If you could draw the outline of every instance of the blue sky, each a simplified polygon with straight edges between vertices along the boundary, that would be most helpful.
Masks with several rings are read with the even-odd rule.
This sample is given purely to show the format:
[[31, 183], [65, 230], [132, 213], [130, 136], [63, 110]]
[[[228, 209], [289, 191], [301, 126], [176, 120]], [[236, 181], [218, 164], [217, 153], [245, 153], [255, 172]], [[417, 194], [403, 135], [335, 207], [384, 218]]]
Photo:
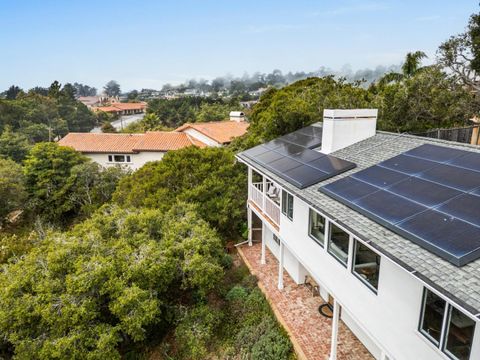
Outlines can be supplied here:
[[285, 71], [314, 71], [322, 66], [339, 69], [347, 63], [354, 69], [400, 63], [407, 51], [423, 50], [433, 59], [437, 46], [451, 35], [463, 31], [471, 13], [479, 11], [478, 0], [420, 0], [412, 1], [340, 0], [296, 1], [270, 0], [217, 0], [139, 0], [135, 1], [115, 0], [67, 0], [0, 0], [0, 42], [1, 46], [0, 67], [0, 89], [16, 84], [24, 88], [49, 85], [55, 79], [63, 83], [77, 81], [101, 88], [108, 80], [114, 79], [120, 82], [123, 90], [146, 87], [159, 89], [165, 82], [176, 84], [190, 78], [210, 78], [227, 74], [238, 76], [246, 72], [269, 72], [274, 69]]

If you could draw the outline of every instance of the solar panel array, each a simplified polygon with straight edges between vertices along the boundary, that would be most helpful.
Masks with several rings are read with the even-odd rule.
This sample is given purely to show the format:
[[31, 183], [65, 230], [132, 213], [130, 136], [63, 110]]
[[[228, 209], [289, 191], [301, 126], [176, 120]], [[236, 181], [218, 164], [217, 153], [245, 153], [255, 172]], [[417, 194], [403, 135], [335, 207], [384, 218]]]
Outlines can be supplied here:
[[313, 149], [320, 146], [322, 142], [322, 127], [316, 126], [311, 125], [288, 134], [281, 137], [278, 139], [308, 148]]
[[426, 144], [320, 188], [323, 192], [425, 248], [457, 266], [462, 266], [480, 257], [480, 153], [466, 151]]
[[355, 164], [330, 155], [326, 155], [311, 149], [319, 146], [321, 143], [321, 127], [310, 126], [271, 141], [267, 143], [259, 145], [243, 152], [242, 154], [293, 185], [301, 189], [309, 186], [355, 167]]

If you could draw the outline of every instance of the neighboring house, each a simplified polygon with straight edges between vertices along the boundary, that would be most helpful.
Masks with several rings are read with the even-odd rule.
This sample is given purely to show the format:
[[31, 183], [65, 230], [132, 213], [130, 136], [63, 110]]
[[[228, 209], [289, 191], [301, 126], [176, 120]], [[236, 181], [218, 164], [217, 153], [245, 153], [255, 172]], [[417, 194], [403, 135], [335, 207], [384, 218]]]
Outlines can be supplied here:
[[248, 166], [248, 207], [249, 241], [261, 238], [260, 262], [264, 264], [266, 247], [278, 260], [278, 288], [282, 290], [284, 269], [298, 285], [311, 277], [319, 286], [319, 293], [333, 313], [330, 359], [335, 360], [339, 319], [345, 323], [376, 359], [463, 359], [480, 360], [480, 147], [406, 135], [376, 131], [376, 110], [325, 110], [323, 124], [317, 124], [238, 154], [237, 158]]
[[58, 141], [59, 145], [71, 147], [87, 156], [102, 166], [123, 165], [135, 170], [139, 168], [149, 161], [161, 160], [167, 151], [176, 150], [189, 146], [205, 147], [210, 146], [216, 147], [228, 144], [233, 138], [243, 135], [248, 127], [248, 122], [224, 121], [193, 124], [186, 124], [175, 131], [166, 132], [160, 131], [155, 131], [138, 134], [96, 133], [70, 133]]
[[148, 132], [143, 134], [121, 134], [99, 133], [69, 133], [59, 141], [59, 145], [71, 147], [85, 155], [102, 166], [123, 165], [135, 170], [141, 167], [147, 162], [161, 160], [167, 151], [176, 150], [191, 146], [205, 147], [206, 145], [184, 133], [176, 132]]
[[244, 135], [247, 131], [249, 123], [243, 120], [245, 115], [241, 112], [231, 112], [234, 113], [230, 121], [226, 121], [187, 123], [176, 129], [176, 131], [186, 133], [196, 139], [210, 146], [221, 146], [229, 144], [234, 138]]
[[130, 115], [144, 113], [147, 106], [147, 102], [130, 103], [126, 103], [116, 102], [106, 106], [98, 106], [91, 109], [97, 111], [101, 111], [113, 114], [119, 116], [126, 115]]

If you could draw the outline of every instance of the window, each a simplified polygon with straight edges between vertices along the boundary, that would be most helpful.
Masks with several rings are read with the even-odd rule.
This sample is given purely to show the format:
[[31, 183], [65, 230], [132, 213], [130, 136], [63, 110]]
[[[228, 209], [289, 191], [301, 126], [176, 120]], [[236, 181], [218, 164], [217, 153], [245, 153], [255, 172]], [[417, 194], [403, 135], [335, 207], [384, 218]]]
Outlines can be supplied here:
[[325, 218], [313, 210], [309, 208], [309, 236], [315, 240], [318, 243], [323, 246], [324, 245], [325, 225]]
[[349, 239], [349, 234], [344, 231], [333, 223], [331, 223], [330, 230], [330, 235], [328, 245], [328, 252], [331, 254], [339, 261], [344, 265], [347, 266], [348, 259]]
[[122, 163], [126, 162], [129, 163], [131, 162], [131, 156], [129, 155], [108, 155], [108, 160], [109, 162]]
[[282, 213], [286, 216], [291, 220], [293, 220], [293, 195], [292, 195], [284, 190], [282, 190]]
[[422, 308], [420, 323], [420, 332], [450, 357], [457, 360], [468, 360], [470, 356], [470, 352], [473, 340], [475, 328], [475, 321], [434, 293], [428, 289], [424, 289]]
[[354, 253], [354, 260], [352, 270], [360, 279], [369, 285], [376, 290], [378, 289], [378, 285], [380, 266], [380, 261], [381, 257], [375, 252], [357, 240], [355, 240]]
[[280, 245], [280, 240], [274, 233], [273, 236], [273, 240], [278, 244], [276, 245]]
[[475, 327], [475, 321], [468, 317], [453, 306], [449, 306], [449, 312], [447, 330], [445, 344], [445, 352], [452, 357], [458, 359], [469, 359], [470, 352], [474, 335]]

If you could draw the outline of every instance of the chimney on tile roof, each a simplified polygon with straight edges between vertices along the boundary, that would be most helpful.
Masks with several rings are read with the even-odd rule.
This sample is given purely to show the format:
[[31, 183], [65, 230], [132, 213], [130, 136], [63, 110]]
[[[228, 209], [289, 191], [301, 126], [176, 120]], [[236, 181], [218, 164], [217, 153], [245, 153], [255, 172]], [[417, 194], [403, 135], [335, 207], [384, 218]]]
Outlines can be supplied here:
[[377, 119], [378, 109], [350, 109], [346, 110], [338, 109], [325, 109], [323, 115], [322, 145], [321, 150], [322, 153], [328, 154], [346, 147], [375, 135]]
[[229, 117], [231, 121], [233, 121], [240, 122], [245, 120], [245, 113], [240, 111], [232, 111], [229, 113]]

